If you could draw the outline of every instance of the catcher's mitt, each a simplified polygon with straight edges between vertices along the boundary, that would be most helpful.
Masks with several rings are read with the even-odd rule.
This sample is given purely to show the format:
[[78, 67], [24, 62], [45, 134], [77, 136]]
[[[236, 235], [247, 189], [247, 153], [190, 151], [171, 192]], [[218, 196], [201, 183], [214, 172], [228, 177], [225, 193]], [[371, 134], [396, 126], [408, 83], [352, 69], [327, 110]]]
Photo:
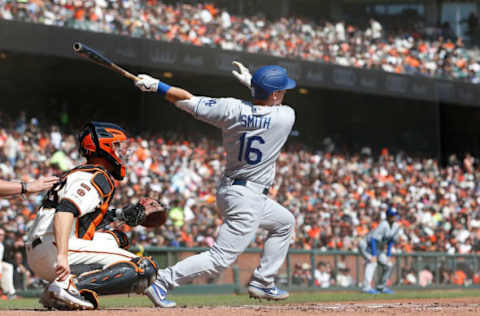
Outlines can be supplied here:
[[145, 217], [143, 221], [140, 225], [147, 227], [157, 227], [162, 225], [166, 222], [167, 218], [167, 210], [165, 205], [159, 201], [152, 198], [147, 197], [143, 197], [137, 204], [142, 205], [145, 211]]
[[166, 207], [160, 202], [152, 198], [147, 197], [143, 197], [137, 204], [128, 206], [122, 209], [121, 212], [120, 219], [130, 226], [134, 226], [141, 225], [145, 227], [155, 227], [160, 226], [164, 224], [167, 218]]

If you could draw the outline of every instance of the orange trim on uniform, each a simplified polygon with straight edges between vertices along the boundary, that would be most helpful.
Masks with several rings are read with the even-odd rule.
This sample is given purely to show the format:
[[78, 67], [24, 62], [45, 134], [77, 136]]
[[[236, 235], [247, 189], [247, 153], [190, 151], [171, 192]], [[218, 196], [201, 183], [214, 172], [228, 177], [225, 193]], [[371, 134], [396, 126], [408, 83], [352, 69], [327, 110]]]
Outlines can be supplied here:
[[[117, 255], [122, 256], [128, 258], [133, 258], [137, 257], [136, 255], [132, 254], [132, 257], [128, 256], [124, 254], [117, 253], [111, 252], [94, 251], [84, 250], [74, 250], [70, 249], [67, 251], [77, 253], [91, 253], [102, 254]], [[119, 262], [121, 262], [120, 260]], [[126, 260], [125, 262], [127, 262]]]
[[[108, 194], [104, 194], [100, 187], [93, 181], [95, 177], [97, 174], [101, 174], [105, 175], [105, 173], [101, 171], [96, 171], [98, 172], [93, 173], [93, 175], [90, 181], [90, 182], [94, 187], [95, 188], [102, 199], [106, 196], [110, 194], [111, 192]], [[108, 176], [106, 176], [107, 181], [109, 181], [109, 182], [112, 187], [113, 190], [114, 186], [111, 182]]]
[[[97, 216], [90, 224], [87, 230], [83, 236], [82, 235], [82, 239], [88, 240], [92, 240], [96, 231], [97, 226], [100, 224], [104, 217], [108, 209], [109, 202], [107, 199], [100, 207], [100, 211], [101, 211]], [[78, 234], [78, 229], [77, 231], [77, 236]]]
[[158, 266], [157, 265], [151, 256], [145, 256], [147, 257], [143, 257], [143, 258], [148, 260], [154, 267], [157, 271], [158, 270]]
[[81, 274], [76, 277], [82, 277], [92, 274], [96, 273], [103, 270], [99, 269], [95, 269], [97, 270], [88, 271]]
[[68, 285], [67, 289], [68, 291], [71, 285], [74, 289], [78, 290], [77, 289], [77, 288], [75, 284], [73, 282], [73, 277], [71, 277], [69, 281], [69, 285]]
[[136, 272], [138, 273], [139, 272], [139, 268], [138, 265], [131, 261], [119, 261], [115, 262], [103, 268], [106, 269], [111, 266], [116, 265], [116, 264], [124, 262], [129, 264], [133, 266], [134, 267]]
[[110, 231], [104, 231], [102, 232], [107, 233], [111, 235], [115, 238], [116, 241], [118, 246], [120, 247], [120, 241], [116, 234], [114, 232]]
[[[86, 232], [81, 238], [87, 240], [92, 240], [97, 227], [100, 224], [108, 210], [109, 203], [112, 195], [114, 191], [115, 186], [111, 180], [109, 175], [101, 169], [93, 175], [91, 181], [90, 181], [104, 201], [102, 205], [99, 207], [101, 211], [98, 215], [90, 224]], [[109, 182], [112, 187], [112, 189], [107, 195], [103, 195], [101, 189], [97, 186], [93, 180], [96, 173], [101, 173], [105, 175], [106, 178]], [[76, 233], [78, 238], [78, 224]]]

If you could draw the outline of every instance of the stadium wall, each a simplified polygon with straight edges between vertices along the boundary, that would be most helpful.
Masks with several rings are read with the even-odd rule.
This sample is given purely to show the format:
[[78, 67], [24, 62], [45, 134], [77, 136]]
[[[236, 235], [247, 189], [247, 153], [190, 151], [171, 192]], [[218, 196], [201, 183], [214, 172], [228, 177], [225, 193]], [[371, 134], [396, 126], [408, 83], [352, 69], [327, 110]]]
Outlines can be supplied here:
[[240, 60], [253, 69], [263, 64], [274, 63], [287, 68], [292, 77], [302, 86], [314, 88], [322, 88], [374, 94], [428, 101], [480, 106], [480, 92], [474, 84], [387, 73], [382, 71], [366, 70], [327, 64], [279, 58], [268, 56], [223, 50], [212, 48], [191, 46], [182, 44], [127, 37], [108, 34], [88, 32], [58, 27], [12, 21], [0, 20], [0, 49], [5, 51], [71, 58], [78, 58], [72, 52], [72, 44], [77, 41], [85, 42], [119, 63], [127, 65], [149, 69], [190, 72], [223, 77], [231, 76], [232, 60]]
[[196, 94], [217, 97], [249, 98], [248, 90], [239, 85], [231, 74], [233, 60], [240, 60], [253, 69], [260, 65], [274, 63], [286, 67], [304, 90], [297, 89], [288, 93], [285, 101], [296, 109], [297, 117], [290, 143], [300, 142], [318, 146], [327, 137], [332, 138], [341, 152], [356, 151], [366, 145], [378, 152], [384, 147], [435, 156], [441, 158], [452, 152], [475, 152], [480, 149], [480, 127], [477, 119], [480, 115], [480, 91], [473, 84], [394, 74], [258, 55], [113, 35], [19, 22], [0, 20], [0, 109], [15, 116], [21, 108], [37, 118], [58, 121], [61, 113], [68, 112], [68, 127], [74, 130], [82, 126], [87, 119], [114, 121], [127, 127], [134, 134], [175, 132], [187, 135], [205, 135], [219, 139], [219, 132], [203, 123], [193, 120], [186, 114], [168, 105], [158, 96], [139, 92], [130, 81], [74, 55], [72, 48], [73, 42], [82, 41], [102, 52], [135, 73], [149, 73], [174, 85], [182, 86]]

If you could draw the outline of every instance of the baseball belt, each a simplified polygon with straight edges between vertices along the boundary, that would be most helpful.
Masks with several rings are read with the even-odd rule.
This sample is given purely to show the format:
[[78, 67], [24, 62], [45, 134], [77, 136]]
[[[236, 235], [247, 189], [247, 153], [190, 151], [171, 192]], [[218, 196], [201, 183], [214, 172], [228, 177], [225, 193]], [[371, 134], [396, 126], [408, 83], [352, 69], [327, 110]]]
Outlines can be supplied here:
[[[232, 185], [236, 185], [247, 186], [247, 180], [241, 179], [234, 179]], [[267, 187], [265, 187], [262, 192], [264, 195], [268, 195], [269, 191], [269, 188]]]

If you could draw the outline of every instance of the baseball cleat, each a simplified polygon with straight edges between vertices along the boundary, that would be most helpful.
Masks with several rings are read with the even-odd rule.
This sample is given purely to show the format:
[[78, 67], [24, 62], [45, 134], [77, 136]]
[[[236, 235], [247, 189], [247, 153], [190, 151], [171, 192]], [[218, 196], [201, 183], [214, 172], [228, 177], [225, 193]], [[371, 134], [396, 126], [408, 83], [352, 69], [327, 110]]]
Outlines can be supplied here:
[[365, 289], [361, 291], [364, 293], [374, 295], [380, 294], [380, 292], [374, 289]]
[[279, 288], [275, 286], [271, 288], [266, 288], [258, 287], [253, 285], [249, 285], [248, 288], [248, 292], [251, 298], [263, 299], [272, 300], [283, 300], [288, 298], [289, 297], [289, 293], [287, 291], [279, 289]]
[[386, 294], [393, 294], [396, 292], [386, 287], [382, 288], [384, 289], [379, 289], [379, 292]]
[[54, 309], [59, 310], [69, 310], [70, 308], [64, 303], [54, 298], [51, 294], [46, 288], [45, 290], [42, 294], [39, 300], [39, 303], [43, 305], [43, 307], [44, 307], [50, 310]]
[[45, 308], [50, 309], [55, 308], [55, 300], [51, 294], [47, 289], [45, 289], [40, 297], [39, 301]]
[[154, 281], [150, 287], [145, 290], [144, 294], [154, 303], [155, 307], [167, 308], [171, 308], [176, 307], [176, 303], [167, 299], [167, 291], [156, 281]]
[[47, 292], [51, 297], [51, 301], [55, 302], [52, 308], [62, 309], [63, 308], [73, 310], [94, 310], [94, 305], [90, 302], [84, 299], [77, 290], [72, 287], [72, 289], [68, 291], [57, 284], [57, 282], [52, 282], [48, 287]]

